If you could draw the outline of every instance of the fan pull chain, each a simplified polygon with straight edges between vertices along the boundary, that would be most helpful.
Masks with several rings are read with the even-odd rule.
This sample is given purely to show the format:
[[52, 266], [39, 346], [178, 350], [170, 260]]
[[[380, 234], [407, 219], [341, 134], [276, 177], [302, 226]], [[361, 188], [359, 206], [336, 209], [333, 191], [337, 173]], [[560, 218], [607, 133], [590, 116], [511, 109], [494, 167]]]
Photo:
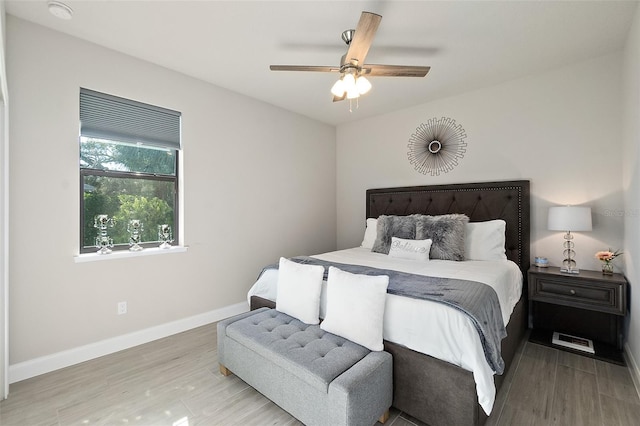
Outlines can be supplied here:
[[[349, 99], [349, 112], [352, 113], [352, 99]], [[356, 109], [360, 108], [359, 107], [359, 97], [354, 99], [356, 99]]]

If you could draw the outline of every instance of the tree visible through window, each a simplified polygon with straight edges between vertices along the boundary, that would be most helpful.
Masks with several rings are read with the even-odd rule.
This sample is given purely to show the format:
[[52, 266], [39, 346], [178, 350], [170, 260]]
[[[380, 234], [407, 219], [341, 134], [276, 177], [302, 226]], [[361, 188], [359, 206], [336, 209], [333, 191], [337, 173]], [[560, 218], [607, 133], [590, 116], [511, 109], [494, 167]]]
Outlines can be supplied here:
[[[106, 139], [102, 137], [93, 137], [93, 134], [111, 135], [103, 129], [99, 132], [83, 131], [83, 127], [90, 119], [82, 121], [83, 104], [81, 91], [81, 127], [80, 150], [81, 200], [81, 252], [97, 252], [96, 241], [99, 231], [93, 224], [97, 215], [106, 215], [113, 219], [113, 227], [108, 229], [108, 235], [113, 239], [114, 249], [128, 249], [130, 234], [128, 227], [130, 220], [139, 220], [143, 225], [140, 241], [141, 246], [155, 246], [159, 245], [158, 225], [168, 224], [173, 231], [174, 240], [177, 236], [178, 186], [178, 150], [171, 144], [149, 142], [139, 135], [132, 137], [121, 137], [122, 133], [120, 128], [112, 132], [114, 136]], [[118, 102], [122, 99], [95, 92], [87, 91], [90, 95], [99, 95]], [[88, 107], [84, 109], [94, 111]]]

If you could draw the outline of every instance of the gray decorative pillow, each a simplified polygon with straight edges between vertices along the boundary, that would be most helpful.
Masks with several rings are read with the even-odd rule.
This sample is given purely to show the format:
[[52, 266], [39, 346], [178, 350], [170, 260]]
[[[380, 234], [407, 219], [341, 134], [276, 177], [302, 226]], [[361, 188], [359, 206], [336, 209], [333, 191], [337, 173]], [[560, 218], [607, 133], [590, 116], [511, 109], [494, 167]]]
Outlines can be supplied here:
[[377, 236], [372, 248], [371, 251], [379, 253], [388, 254], [391, 246], [392, 237], [396, 237], [406, 239], [416, 239], [416, 226], [415, 219], [417, 215], [405, 216], [392, 216], [382, 215], [378, 217], [377, 226]]
[[461, 261], [465, 259], [465, 225], [469, 220], [468, 216], [461, 214], [447, 214], [445, 215], [432, 216], [424, 215], [416, 215], [415, 222], [416, 229], [415, 236], [416, 239], [432, 239], [432, 244], [430, 254], [430, 259], [435, 259]]

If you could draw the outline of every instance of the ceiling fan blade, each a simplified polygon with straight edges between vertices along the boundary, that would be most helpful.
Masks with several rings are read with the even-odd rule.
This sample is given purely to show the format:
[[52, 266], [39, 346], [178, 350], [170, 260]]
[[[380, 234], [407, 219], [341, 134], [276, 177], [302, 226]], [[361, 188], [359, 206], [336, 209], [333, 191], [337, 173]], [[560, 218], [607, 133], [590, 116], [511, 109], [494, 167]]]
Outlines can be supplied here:
[[361, 73], [368, 76], [379, 76], [402, 77], [424, 77], [429, 71], [431, 67], [425, 66], [412, 66], [390, 65], [380, 65], [368, 64], [363, 66]]
[[344, 95], [339, 97], [334, 95], [333, 98], [333, 102], [338, 102], [343, 100], [346, 99], [346, 92]]
[[349, 46], [346, 56], [346, 62], [357, 61], [358, 64], [363, 64], [381, 20], [382, 16], [369, 12], [365, 12], [363, 11], [360, 19], [356, 27], [354, 36]]
[[323, 72], [339, 72], [340, 68], [336, 67], [326, 66], [308, 66], [286, 65], [271, 65], [269, 70], [276, 71], [300, 71]]

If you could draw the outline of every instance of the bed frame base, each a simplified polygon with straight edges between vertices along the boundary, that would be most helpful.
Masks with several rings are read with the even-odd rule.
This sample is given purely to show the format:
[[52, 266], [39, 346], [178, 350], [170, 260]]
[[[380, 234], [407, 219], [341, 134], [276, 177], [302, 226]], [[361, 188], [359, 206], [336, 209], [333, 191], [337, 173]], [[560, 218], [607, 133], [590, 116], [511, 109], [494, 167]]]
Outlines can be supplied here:
[[[478, 402], [475, 382], [472, 373], [452, 364], [412, 350], [385, 340], [384, 345], [386, 351], [392, 353], [394, 366], [394, 395], [393, 406], [402, 411], [430, 425], [483, 425], [488, 417]], [[514, 311], [507, 329], [509, 336], [502, 341], [502, 355], [505, 362], [505, 371], [503, 375], [493, 377], [497, 392], [500, 388], [518, 347], [524, 336], [525, 303], [521, 300]]]

